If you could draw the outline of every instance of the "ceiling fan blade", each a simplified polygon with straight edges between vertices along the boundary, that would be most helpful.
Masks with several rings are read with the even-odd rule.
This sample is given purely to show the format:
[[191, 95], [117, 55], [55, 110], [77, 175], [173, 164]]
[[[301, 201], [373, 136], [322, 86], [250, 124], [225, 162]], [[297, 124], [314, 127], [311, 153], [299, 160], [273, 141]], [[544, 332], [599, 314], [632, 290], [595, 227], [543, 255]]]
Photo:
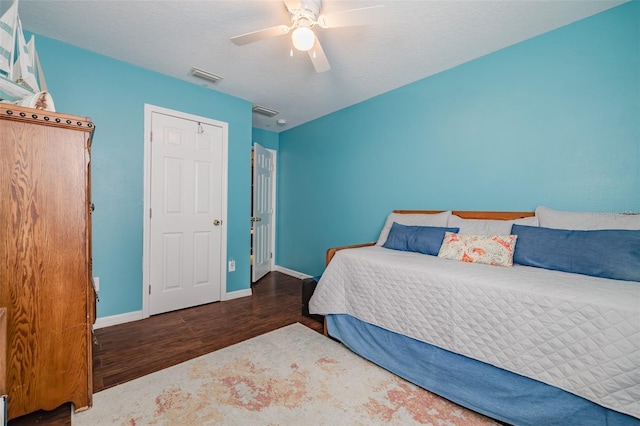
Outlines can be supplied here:
[[277, 26], [260, 30], [232, 37], [231, 40], [234, 44], [239, 45], [243, 45], [258, 41], [265, 39], [282, 35], [289, 33], [289, 26], [284, 25]]
[[328, 14], [323, 14], [318, 17], [318, 24], [323, 28], [332, 28], [349, 26], [364, 25], [374, 22], [381, 17], [384, 9], [384, 5], [378, 5], [369, 7], [340, 11]]
[[321, 73], [330, 70], [330, 65], [318, 38], [316, 36], [315, 42], [313, 48], [308, 51], [309, 56], [317, 73]]

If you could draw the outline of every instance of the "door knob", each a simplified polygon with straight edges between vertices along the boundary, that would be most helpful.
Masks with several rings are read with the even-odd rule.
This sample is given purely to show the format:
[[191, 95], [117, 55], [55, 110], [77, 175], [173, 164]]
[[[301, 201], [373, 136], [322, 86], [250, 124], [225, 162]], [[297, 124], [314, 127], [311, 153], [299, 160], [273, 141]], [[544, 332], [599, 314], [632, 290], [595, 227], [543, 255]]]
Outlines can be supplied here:
[[213, 221], [213, 225], [217, 226], [221, 225], [222, 221], [221, 220], [217, 220], [217, 219]]

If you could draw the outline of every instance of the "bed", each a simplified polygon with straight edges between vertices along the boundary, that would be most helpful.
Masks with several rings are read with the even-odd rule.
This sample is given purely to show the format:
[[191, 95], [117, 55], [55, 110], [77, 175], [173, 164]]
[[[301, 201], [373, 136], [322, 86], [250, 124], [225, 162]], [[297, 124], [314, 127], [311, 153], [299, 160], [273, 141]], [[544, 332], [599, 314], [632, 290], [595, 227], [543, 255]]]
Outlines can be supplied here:
[[[516, 425], [640, 425], [640, 285], [635, 278], [640, 268], [640, 217], [586, 214], [578, 216], [541, 207], [534, 212], [478, 212], [396, 211], [389, 215], [377, 242], [327, 251], [328, 264], [309, 303], [310, 313], [326, 315], [326, 332], [358, 354], [412, 382], [459, 404], [503, 422]], [[530, 266], [538, 259], [525, 259], [528, 250], [540, 250], [538, 233], [548, 231], [552, 236], [567, 240], [577, 237], [581, 250], [588, 246], [580, 238], [623, 236], [622, 257], [615, 249], [594, 251], [596, 256], [617, 255], [593, 273], [595, 261], [585, 266], [589, 275], [561, 270], [576, 267], [572, 259], [568, 266], [554, 263], [563, 253], [551, 258], [551, 265]], [[449, 239], [456, 236], [511, 234], [512, 229], [519, 232], [512, 245], [513, 265], [498, 266], [470, 261], [458, 262], [440, 255]], [[406, 228], [455, 229], [446, 232], [438, 253], [384, 247], [399, 234], [392, 229], [402, 222]], [[614, 278], [596, 276], [614, 273]]]

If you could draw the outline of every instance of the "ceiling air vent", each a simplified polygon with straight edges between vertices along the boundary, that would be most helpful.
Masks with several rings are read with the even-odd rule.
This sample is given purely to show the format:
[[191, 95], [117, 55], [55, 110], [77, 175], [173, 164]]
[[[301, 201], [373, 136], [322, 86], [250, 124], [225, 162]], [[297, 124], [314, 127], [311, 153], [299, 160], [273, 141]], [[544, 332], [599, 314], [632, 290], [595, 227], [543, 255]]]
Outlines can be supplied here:
[[216, 83], [217, 83], [224, 78], [222, 77], [196, 67], [192, 67], [190, 71], [190, 74], [196, 77], [206, 80], [215, 84]]
[[252, 108], [252, 112], [270, 117], [272, 117], [278, 114], [279, 114], [279, 112], [262, 106], [257, 105]]

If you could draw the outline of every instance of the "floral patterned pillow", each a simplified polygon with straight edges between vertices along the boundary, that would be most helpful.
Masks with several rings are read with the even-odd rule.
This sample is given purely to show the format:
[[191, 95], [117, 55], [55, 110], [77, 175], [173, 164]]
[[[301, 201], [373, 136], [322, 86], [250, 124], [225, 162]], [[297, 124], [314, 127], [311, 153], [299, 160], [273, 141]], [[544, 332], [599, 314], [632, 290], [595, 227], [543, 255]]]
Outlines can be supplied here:
[[446, 232], [443, 242], [438, 253], [438, 257], [454, 260], [500, 266], [513, 266], [513, 257], [517, 235], [486, 236]]

